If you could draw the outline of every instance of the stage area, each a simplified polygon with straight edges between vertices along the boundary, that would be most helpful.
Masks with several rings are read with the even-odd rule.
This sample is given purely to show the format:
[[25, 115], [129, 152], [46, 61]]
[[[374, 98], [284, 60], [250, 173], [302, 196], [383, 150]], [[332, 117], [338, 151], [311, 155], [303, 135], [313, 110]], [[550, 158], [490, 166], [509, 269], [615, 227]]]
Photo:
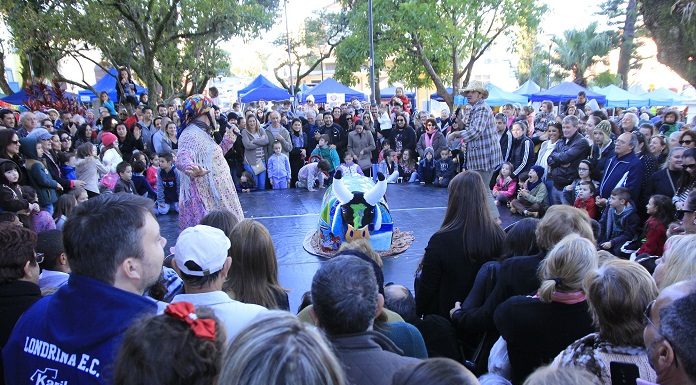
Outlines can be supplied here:
[[[241, 194], [240, 199], [246, 218], [256, 219], [267, 227], [273, 238], [278, 259], [280, 284], [289, 290], [291, 311], [295, 312], [305, 291], [310, 290], [312, 277], [324, 259], [313, 255], [304, 250], [302, 244], [305, 235], [316, 227], [320, 205], [324, 190], [313, 192], [303, 190], [290, 189], [286, 190], [270, 190]], [[447, 190], [412, 184], [390, 184], [387, 191], [387, 199], [395, 224], [400, 230], [413, 232], [415, 239], [411, 247], [403, 253], [393, 257], [385, 257], [383, 270], [386, 282], [399, 283], [413, 290], [413, 277], [430, 237], [439, 227], [443, 219], [447, 203]], [[168, 239], [166, 250], [175, 245], [178, 229], [177, 215], [158, 216], [162, 235]], [[512, 217], [506, 207], [500, 209], [503, 228], [522, 217]]]

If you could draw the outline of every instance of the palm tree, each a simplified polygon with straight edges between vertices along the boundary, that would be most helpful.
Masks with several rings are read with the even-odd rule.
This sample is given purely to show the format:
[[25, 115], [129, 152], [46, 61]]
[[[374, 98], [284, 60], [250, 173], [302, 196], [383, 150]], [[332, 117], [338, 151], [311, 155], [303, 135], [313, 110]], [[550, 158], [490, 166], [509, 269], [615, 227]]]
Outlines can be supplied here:
[[614, 46], [614, 36], [610, 31], [598, 32], [597, 29], [598, 25], [595, 21], [583, 30], [573, 30], [565, 31], [562, 37], [555, 37], [552, 39], [556, 46], [556, 50], [552, 62], [561, 67], [566, 74], [572, 74], [574, 82], [584, 87], [588, 86], [585, 74], [590, 67], [604, 58]]

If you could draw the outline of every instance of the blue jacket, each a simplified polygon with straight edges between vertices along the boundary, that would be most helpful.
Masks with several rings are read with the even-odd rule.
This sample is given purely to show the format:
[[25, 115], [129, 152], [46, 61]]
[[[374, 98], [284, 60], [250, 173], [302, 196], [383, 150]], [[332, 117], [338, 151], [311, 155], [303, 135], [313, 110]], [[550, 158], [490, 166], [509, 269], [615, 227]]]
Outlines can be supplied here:
[[43, 298], [26, 311], [17, 323], [3, 351], [3, 359], [5, 366], [5, 380], [7, 384], [37, 384], [46, 383], [78, 385], [93, 384], [111, 384], [112, 372], [116, 354], [126, 330], [135, 320], [147, 314], [156, 315], [157, 304], [150, 299], [115, 288], [103, 282], [72, 273], [67, 284], [60, 288], [54, 295]]
[[630, 190], [631, 200], [636, 202], [640, 196], [643, 171], [643, 166], [638, 156], [632, 152], [619, 158], [617, 155], [610, 158], [605, 168], [598, 195], [605, 199], [609, 198], [613, 189], [619, 187], [625, 187]]

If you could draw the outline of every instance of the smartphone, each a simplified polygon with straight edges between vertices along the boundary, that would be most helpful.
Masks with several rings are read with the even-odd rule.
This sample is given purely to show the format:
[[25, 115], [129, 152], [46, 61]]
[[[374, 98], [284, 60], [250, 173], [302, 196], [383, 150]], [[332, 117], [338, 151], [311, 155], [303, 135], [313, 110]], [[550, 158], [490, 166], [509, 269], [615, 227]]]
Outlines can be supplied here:
[[639, 378], [639, 371], [638, 367], [634, 364], [618, 362], [611, 361], [610, 364], [610, 369], [611, 381], [612, 385], [636, 385], [636, 379]]

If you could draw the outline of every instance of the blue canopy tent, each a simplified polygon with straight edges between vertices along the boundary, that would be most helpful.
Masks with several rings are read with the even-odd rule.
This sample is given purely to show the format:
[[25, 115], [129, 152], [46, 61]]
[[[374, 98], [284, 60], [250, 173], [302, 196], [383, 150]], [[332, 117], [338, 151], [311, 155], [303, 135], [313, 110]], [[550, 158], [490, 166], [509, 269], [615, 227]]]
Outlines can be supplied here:
[[241, 94], [242, 95], [249, 92], [250, 91], [263, 85], [270, 86], [275, 86], [272, 82], [262, 75], [258, 75], [250, 84], [243, 88], [238, 91], [237, 94], [238, 98], [241, 98]]
[[510, 92], [507, 92], [492, 84], [488, 83], [485, 88], [489, 91], [489, 97], [485, 100], [488, 105], [493, 106], [499, 106], [503, 105], [507, 103], [512, 103], [527, 104], [528, 100], [527, 96]]
[[579, 91], [584, 91], [588, 100], [596, 100], [598, 104], [606, 105], [606, 97], [603, 95], [586, 89], [572, 82], [563, 82], [547, 90], [538, 92], [530, 95], [530, 99], [534, 102], [540, 102], [545, 100], [549, 100], [555, 103], [560, 103], [568, 101], [570, 99], [575, 99]]
[[648, 99], [650, 106], [667, 106], [678, 105], [685, 100], [678, 94], [665, 88], [659, 88], [651, 92], [641, 95], [641, 96]]
[[366, 99], [364, 94], [340, 83], [338, 83], [334, 78], [328, 78], [323, 81], [312, 88], [310, 91], [303, 95], [303, 103], [308, 95], [313, 95], [315, 99], [315, 103], [328, 103], [327, 99], [327, 95], [332, 94], [344, 94], [344, 99], [346, 102], [350, 101], [354, 97], [362, 101]]
[[[380, 90], [380, 98], [383, 99], [391, 99], [394, 95], [395, 97], [396, 89], [398, 87], [391, 87], [384, 89]], [[410, 99], [414, 99], [416, 95], [414, 91], [404, 90], [404, 94]]]
[[272, 85], [263, 85], [259, 87], [253, 89], [245, 93], [240, 95], [239, 100], [243, 103], [248, 103], [257, 101], [261, 100], [274, 101], [288, 100], [291, 96], [288, 91], [284, 89], [271, 84]]
[[[444, 100], [443, 98], [439, 96], [437, 92], [430, 94], [430, 99], [435, 100], [440, 102], [444, 102]], [[453, 91], [454, 90], [450, 87], [447, 87], [446, 90], [450, 95]]]
[[541, 87], [532, 80], [528, 79], [527, 81], [520, 86], [517, 90], [513, 91], [513, 93], [529, 97], [529, 96], [533, 94], [541, 91]]
[[[98, 93], [105, 92], [109, 95], [110, 100], [114, 101], [114, 104], [118, 99], [116, 86], [118, 74], [118, 70], [112, 67], [107, 73], [92, 86]], [[91, 90], [84, 90], [78, 92], [79, 101], [84, 102], [90, 102], [95, 99], [98, 99], [98, 95], [95, 95]], [[136, 84], [136, 95], [147, 93], [147, 89], [141, 86]]]
[[605, 106], [609, 108], [614, 107], [638, 107], [647, 106], [649, 102], [648, 99], [643, 96], [635, 95], [615, 85], [610, 85], [600, 89], [597, 92], [606, 95], [607, 102]]
[[[28, 100], [30, 95], [26, 91], [25, 89], [20, 90], [20, 91], [8, 96], [6, 96], [0, 99], [5, 102], [14, 105], [24, 105]], [[55, 93], [52, 87], [46, 86], [50, 96], [55, 98]], [[78, 96], [67, 91], [63, 91], [64, 95], [70, 97], [75, 98]]]

